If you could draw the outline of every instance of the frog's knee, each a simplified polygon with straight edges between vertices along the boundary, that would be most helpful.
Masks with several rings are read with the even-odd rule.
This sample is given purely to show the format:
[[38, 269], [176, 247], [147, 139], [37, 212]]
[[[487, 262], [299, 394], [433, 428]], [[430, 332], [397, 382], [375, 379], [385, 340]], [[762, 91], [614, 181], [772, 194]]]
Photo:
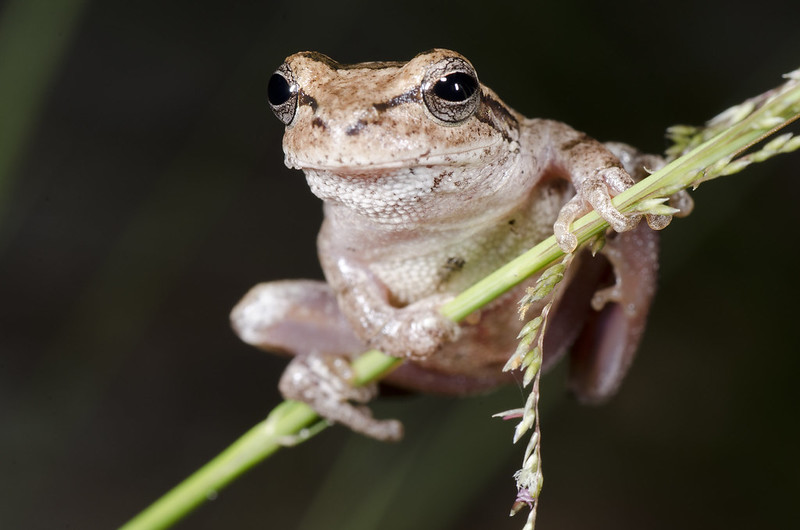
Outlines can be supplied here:
[[570, 353], [569, 390], [581, 403], [594, 404], [601, 403], [613, 395], [617, 390], [629, 368], [634, 357], [643, 328], [636, 329], [636, 323], [624, 315], [624, 310], [619, 303], [610, 303], [600, 313], [590, 318]]
[[314, 351], [333, 353], [357, 353], [362, 347], [362, 343], [356, 337], [339, 309], [335, 295], [328, 285], [323, 282], [307, 280], [288, 280], [258, 284], [252, 288], [233, 309], [230, 316], [232, 328], [244, 342], [268, 351], [286, 352], [292, 354]]
[[648, 313], [655, 291], [657, 275], [658, 245], [658, 234], [641, 225], [636, 230], [619, 235], [608, 243], [602, 252], [611, 265], [616, 279], [613, 285], [596, 292], [592, 300], [593, 310], [570, 354], [570, 390], [583, 402], [599, 402], [611, 396], [617, 389], [630, 366], [644, 331]]

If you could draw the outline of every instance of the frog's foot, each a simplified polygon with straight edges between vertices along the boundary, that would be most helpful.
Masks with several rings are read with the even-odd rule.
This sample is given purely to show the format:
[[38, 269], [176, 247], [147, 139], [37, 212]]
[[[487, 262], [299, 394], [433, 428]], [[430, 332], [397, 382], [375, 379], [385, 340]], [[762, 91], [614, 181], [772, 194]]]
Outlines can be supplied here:
[[593, 310], [570, 353], [570, 389], [582, 402], [593, 403], [600, 402], [611, 396], [619, 386], [632, 361], [645, 327], [646, 319], [656, 287], [658, 251], [658, 234], [642, 225], [634, 230], [617, 236], [609, 240], [602, 252], [610, 264], [615, 277], [615, 284], [597, 291], [591, 301]]
[[558, 244], [565, 253], [574, 251], [577, 246], [577, 237], [569, 231], [572, 223], [579, 217], [594, 210], [617, 232], [624, 232], [633, 229], [638, 223], [642, 216], [638, 215], [627, 217], [618, 210], [612, 203], [612, 197], [620, 193], [634, 184], [633, 178], [623, 169], [619, 167], [608, 167], [596, 170], [594, 174], [577, 185], [576, 195], [563, 206], [554, 225], [554, 231]]
[[399, 441], [403, 434], [402, 424], [397, 420], [377, 420], [373, 418], [370, 410], [366, 407], [354, 405], [350, 402], [365, 403], [377, 395], [377, 384], [359, 387], [353, 386], [353, 374], [348, 360], [341, 356], [312, 354], [294, 357], [280, 379], [279, 388], [285, 398], [304, 402], [310, 406], [325, 419], [345, 425], [355, 431], [382, 441]]
[[417, 361], [424, 360], [433, 355], [443, 344], [457, 340], [460, 334], [460, 327], [457, 323], [441, 314], [440, 307], [454, 296], [442, 294], [427, 297], [411, 304], [396, 311], [392, 317], [372, 339], [368, 341], [370, 346], [379, 349], [388, 355]]

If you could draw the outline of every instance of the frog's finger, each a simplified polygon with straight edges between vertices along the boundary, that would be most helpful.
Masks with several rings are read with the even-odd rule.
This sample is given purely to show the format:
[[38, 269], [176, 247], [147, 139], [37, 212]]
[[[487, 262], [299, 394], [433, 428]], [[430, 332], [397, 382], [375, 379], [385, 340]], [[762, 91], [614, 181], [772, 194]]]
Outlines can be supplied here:
[[393, 419], [385, 420], [376, 420], [368, 407], [352, 405], [351, 401], [365, 403], [377, 394], [377, 384], [358, 387], [352, 385], [354, 377], [348, 360], [340, 356], [310, 354], [294, 357], [280, 379], [279, 388], [285, 398], [303, 402], [309, 405], [322, 417], [330, 421], [342, 424], [355, 431], [382, 441], [399, 441], [403, 435], [403, 427], [401, 422]]

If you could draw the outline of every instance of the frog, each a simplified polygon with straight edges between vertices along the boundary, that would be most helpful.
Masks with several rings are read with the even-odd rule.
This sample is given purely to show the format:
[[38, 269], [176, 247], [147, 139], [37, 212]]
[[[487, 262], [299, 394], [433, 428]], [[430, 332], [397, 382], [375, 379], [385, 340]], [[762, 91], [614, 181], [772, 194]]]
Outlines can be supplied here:
[[[256, 284], [231, 311], [231, 326], [243, 341], [264, 350], [293, 356], [277, 385], [285, 398], [308, 403], [321, 417], [378, 440], [395, 441], [404, 435], [400, 420], [375, 418], [366, 404], [378, 394], [377, 385], [354, 386], [351, 362], [354, 356], [373, 348], [404, 361], [381, 382], [410, 391], [462, 396], [486, 392], [516, 379], [501, 369], [515, 349], [521, 325], [516, 302], [537, 277], [527, 280], [459, 323], [442, 316], [442, 305], [489, 273], [554, 233], [561, 249], [575, 256], [552, 300], [544, 342], [544, 370], [569, 354], [569, 391], [584, 403], [601, 403], [614, 394], [628, 370], [642, 335], [656, 286], [658, 263], [658, 230], [670, 223], [669, 215], [623, 216], [611, 199], [664, 162], [659, 156], [644, 154], [625, 144], [600, 142], [558, 121], [522, 116], [479, 81], [474, 65], [457, 52], [433, 48], [406, 62], [366, 62], [344, 65], [316, 51], [291, 54], [270, 77], [267, 88], [270, 108], [285, 127], [283, 146], [286, 167], [302, 170], [311, 192], [323, 201], [324, 218], [316, 243], [324, 280], [281, 280]], [[570, 228], [574, 219], [594, 209], [610, 226], [605, 245], [597, 255], [578, 247]]]

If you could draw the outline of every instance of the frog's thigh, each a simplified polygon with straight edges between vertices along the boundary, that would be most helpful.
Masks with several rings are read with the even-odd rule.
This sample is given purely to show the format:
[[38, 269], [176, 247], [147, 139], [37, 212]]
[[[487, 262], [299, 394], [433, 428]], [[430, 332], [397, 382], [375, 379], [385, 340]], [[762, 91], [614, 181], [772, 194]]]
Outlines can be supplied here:
[[644, 224], [640, 224], [636, 229], [616, 236], [614, 240], [609, 242], [603, 252], [612, 264], [617, 278], [617, 284], [609, 289], [599, 292], [594, 301], [604, 303], [599, 312], [591, 311], [588, 319], [570, 354], [570, 388], [582, 402], [599, 402], [611, 396], [618, 388], [632, 361], [645, 328], [646, 319], [656, 286], [658, 258], [658, 235]]
[[243, 341], [267, 351], [295, 354], [306, 354], [310, 353], [351, 355], [359, 353], [365, 349], [364, 345], [355, 335], [339, 309], [335, 294], [325, 282], [310, 280], [285, 280], [259, 284], [252, 288], [233, 309], [230, 316], [232, 327]]

